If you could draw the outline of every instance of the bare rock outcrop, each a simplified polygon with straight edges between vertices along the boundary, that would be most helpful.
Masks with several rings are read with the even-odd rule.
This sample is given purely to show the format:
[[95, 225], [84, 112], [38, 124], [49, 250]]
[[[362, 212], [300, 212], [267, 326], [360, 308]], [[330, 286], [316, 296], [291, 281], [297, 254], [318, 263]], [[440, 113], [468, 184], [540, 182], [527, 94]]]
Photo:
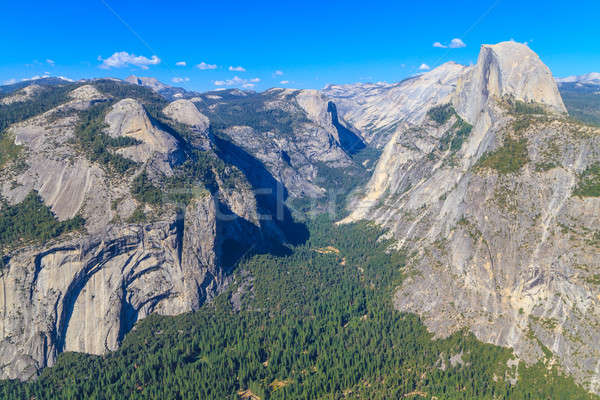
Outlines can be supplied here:
[[528, 103], [535, 103], [545, 105], [553, 112], [566, 113], [565, 107], [553, 77], [549, 69], [529, 47], [520, 43], [510, 41], [491, 45], [482, 45], [477, 64], [468, 70], [459, 83], [455, 105], [457, 110], [467, 121], [472, 122], [476, 121], [480, 112], [485, 109], [486, 104], [490, 98], [502, 98], [506, 96]]
[[181, 99], [173, 102], [163, 109], [163, 113], [165, 116], [178, 123], [187, 126], [194, 134], [193, 139], [191, 137], [192, 143], [195, 147], [207, 150], [211, 147], [209, 136], [209, 132], [210, 122], [208, 118], [198, 110], [194, 103], [190, 100]]
[[0, 325], [2, 357], [1, 377], [26, 379], [34, 375], [40, 368], [53, 364], [61, 351], [73, 351], [101, 354], [114, 350], [136, 321], [154, 312], [164, 315], [174, 315], [194, 310], [218, 293], [227, 282], [226, 274], [217, 266], [216, 258], [220, 251], [216, 243], [227, 239], [227, 231], [218, 226], [215, 197], [208, 195], [191, 203], [184, 215], [176, 214], [170, 219], [146, 225], [128, 225], [110, 228], [101, 234], [73, 239], [43, 248], [26, 248], [12, 255], [7, 267], [0, 272]]
[[139, 144], [117, 150], [120, 154], [135, 161], [144, 163], [149, 161], [155, 157], [159, 157], [161, 164], [161, 171], [166, 172], [176, 156], [178, 148], [176, 139], [172, 136], [154, 125], [143, 107], [139, 102], [133, 99], [123, 99], [116, 103], [107, 114], [105, 120], [108, 125], [107, 132], [110, 136], [115, 137], [123, 136], [130, 137], [139, 141]]
[[[549, 349], [555, 362], [594, 392], [600, 392], [600, 355], [595, 344], [600, 338], [600, 291], [593, 274], [600, 266], [598, 256], [599, 198], [577, 196], [576, 191], [583, 170], [600, 161], [600, 131], [568, 120], [564, 115], [564, 106], [549, 70], [527, 46], [511, 42], [482, 46], [478, 64], [464, 70], [457, 79], [455, 87], [444, 99], [455, 108], [441, 124], [425, 114], [420, 121], [407, 118], [388, 140], [374, 173], [364, 192], [350, 205], [351, 215], [344, 222], [369, 219], [387, 228], [397, 244], [409, 254], [408, 278], [394, 296], [394, 304], [400, 310], [419, 314], [430, 330], [442, 337], [466, 327], [482, 341], [513, 348], [520, 359], [530, 362], [546, 357], [544, 350]], [[528, 113], [519, 113], [510, 105], [517, 100], [536, 108]], [[426, 110], [440, 103], [440, 98], [432, 93], [430, 99], [422, 104]], [[472, 125], [458, 137], [456, 132], [468, 122]]]
[[210, 122], [206, 116], [200, 113], [192, 101], [191, 100], [180, 100], [176, 100], [163, 109], [163, 113], [168, 117], [182, 124], [187, 125], [200, 132], [204, 132], [209, 128]]

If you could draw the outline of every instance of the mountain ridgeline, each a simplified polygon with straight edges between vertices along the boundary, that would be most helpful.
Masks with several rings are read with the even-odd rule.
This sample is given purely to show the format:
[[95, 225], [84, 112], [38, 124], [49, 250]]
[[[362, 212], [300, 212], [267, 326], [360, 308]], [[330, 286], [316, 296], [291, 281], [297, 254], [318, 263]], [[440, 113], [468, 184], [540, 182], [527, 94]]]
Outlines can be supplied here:
[[322, 90], [271, 89], [262, 93], [234, 90], [197, 93], [169, 87], [151, 78], [103, 79], [74, 82], [52, 79], [0, 89], [0, 252], [0, 379], [2, 398], [275, 398], [384, 398], [411, 397], [461, 399], [593, 398], [600, 390], [600, 266], [597, 256], [600, 245], [600, 130], [594, 126], [599, 107], [592, 83], [555, 82], [549, 70], [526, 45], [507, 42], [483, 46], [477, 63], [469, 67], [451, 63], [396, 84], [331, 85]]

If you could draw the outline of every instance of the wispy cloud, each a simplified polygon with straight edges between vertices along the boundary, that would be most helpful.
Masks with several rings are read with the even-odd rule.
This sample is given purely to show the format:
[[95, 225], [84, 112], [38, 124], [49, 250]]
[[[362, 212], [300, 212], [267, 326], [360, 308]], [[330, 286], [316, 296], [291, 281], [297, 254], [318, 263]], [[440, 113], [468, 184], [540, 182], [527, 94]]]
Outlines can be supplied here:
[[241, 66], [233, 67], [234, 66], [229, 66], [229, 71], [241, 72], [245, 72], [247, 70]]
[[18, 82], [17, 79], [13, 78], [14, 79], [10, 79], [3, 82], [4, 85], [11, 85]]
[[56, 65], [55, 64], [55, 61], [51, 59], [46, 59], [46, 63], [52, 66]]
[[161, 61], [155, 54], [150, 58], [143, 56], [137, 56], [124, 51], [116, 52], [108, 58], [104, 60], [100, 55], [97, 60], [102, 62], [100, 68], [106, 69], [115, 68], [119, 68], [129, 66], [135, 66], [144, 69], [148, 69], [150, 65], [158, 65]]
[[180, 83], [187, 82], [190, 80], [189, 77], [174, 77], [173, 79], [172, 77], [172, 82], [176, 83]]
[[279, 76], [285, 75], [284, 74], [284, 72], [280, 70], [276, 70], [274, 73], [274, 75]]
[[177, 63], [174, 65], [179, 66], [185, 67], [188, 64], [184, 61], [178, 61], [180, 62], [175, 62]]
[[209, 64], [205, 62], [201, 62], [201, 63], [196, 65], [197, 68], [201, 70], [212, 70], [217, 69], [217, 65], [215, 64]]
[[418, 69], [422, 71], [428, 70], [431, 68], [426, 64], [424, 63], [420, 65]]
[[214, 81], [214, 85], [219, 86], [230, 86], [239, 85], [245, 83], [246, 81], [242, 79], [237, 76], [234, 77], [234, 78], [226, 80], [218, 80]]
[[458, 38], [453, 38], [448, 45], [446, 45], [440, 42], [435, 42], [433, 43], [433, 47], [440, 48], [461, 48], [466, 47], [466, 45], [462, 40]]
[[235, 77], [227, 80], [220, 80], [214, 81], [214, 86], [239, 86], [247, 88], [254, 87], [256, 83], [260, 82], [260, 78], [244, 79], [237, 76], [233, 76]]
[[281, 83], [279, 84], [285, 85], [289, 84], [289, 81], [287, 80], [283, 80], [279, 82]]

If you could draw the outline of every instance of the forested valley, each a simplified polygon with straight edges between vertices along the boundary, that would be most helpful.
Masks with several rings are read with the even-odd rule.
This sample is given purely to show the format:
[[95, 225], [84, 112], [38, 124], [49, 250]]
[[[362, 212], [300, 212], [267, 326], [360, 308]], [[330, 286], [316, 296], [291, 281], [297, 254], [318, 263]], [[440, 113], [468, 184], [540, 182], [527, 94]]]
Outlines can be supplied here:
[[337, 226], [322, 216], [307, 222], [311, 236], [304, 244], [288, 248], [288, 254], [249, 254], [239, 263], [230, 289], [196, 312], [173, 317], [152, 315], [135, 325], [118, 351], [101, 356], [72, 353], [61, 354], [55, 366], [45, 369], [37, 380], [28, 383], [0, 381], [0, 398], [5, 399], [277, 399], [389, 399], [393, 398], [440, 399], [595, 399], [554, 367], [548, 350], [547, 358], [533, 365], [515, 362], [511, 350], [479, 342], [472, 334], [462, 331], [443, 339], [434, 339], [416, 315], [395, 312], [392, 305], [392, 292], [410, 272], [411, 256], [390, 249], [391, 242], [381, 238], [381, 229], [365, 223]]

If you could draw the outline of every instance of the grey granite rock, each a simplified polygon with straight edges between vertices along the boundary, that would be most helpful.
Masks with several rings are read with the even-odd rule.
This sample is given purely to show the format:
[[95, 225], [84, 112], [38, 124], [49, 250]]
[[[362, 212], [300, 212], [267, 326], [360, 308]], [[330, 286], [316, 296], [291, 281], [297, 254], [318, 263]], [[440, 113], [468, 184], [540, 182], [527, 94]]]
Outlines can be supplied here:
[[[542, 345], [549, 349], [562, 368], [595, 393], [600, 391], [600, 354], [596, 345], [600, 339], [600, 288], [592, 278], [600, 266], [597, 238], [600, 232], [599, 198], [573, 196], [580, 173], [588, 166], [600, 161], [600, 130], [569, 121], [564, 115], [564, 107], [551, 74], [535, 54], [524, 45], [508, 42], [492, 46], [482, 46], [478, 64], [466, 69], [447, 98], [462, 118], [474, 126], [459, 150], [442, 146], [442, 139], [450, 137], [457, 117], [453, 116], [441, 126], [427, 117], [402, 123], [390, 138], [363, 195], [357, 197], [351, 205], [352, 213], [344, 222], [368, 219], [381, 224], [396, 241], [396, 246], [411, 255], [407, 269], [408, 277], [393, 297], [398, 310], [418, 313], [431, 331], [442, 338], [466, 326], [482, 341], [513, 348], [520, 359], [531, 362], [544, 357]], [[500, 148], [508, 139], [526, 142], [527, 163], [521, 168], [506, 174], [481, 165], [484, 153]], [[510, 98], [546, 107], [546, 115], [516, 115], [507, 104]], [[439, 103], [439, 98], [432, 94], [428, 102], [429, 108]]]

